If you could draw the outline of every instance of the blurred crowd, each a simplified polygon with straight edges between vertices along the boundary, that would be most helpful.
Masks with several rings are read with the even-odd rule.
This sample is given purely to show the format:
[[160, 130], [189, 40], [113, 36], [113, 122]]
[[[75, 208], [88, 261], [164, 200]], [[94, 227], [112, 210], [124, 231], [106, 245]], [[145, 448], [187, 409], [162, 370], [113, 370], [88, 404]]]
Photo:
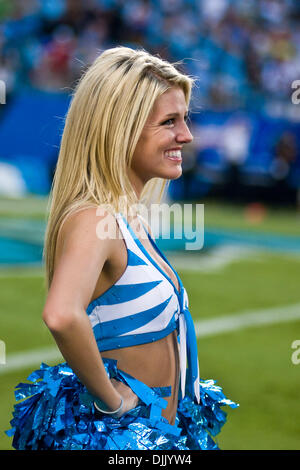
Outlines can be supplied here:
[[85, 67], [104, 49], [120, 44], [132, 47], [142, 47], [173, 62], [184, 59], [182, 66], [184, 70], [198, 79], [197, 92], [202, 105], [216, 109], [236, 106], [256, 109], [271, 101], [290, 101], [292, 82], [300, 78], [300, 2], [296, 0], [81, 0], [0, 0], [0, 79], [6, 83], [7, 93], [12, 93], [20, 87], [31, 86], [46, 90], [61, 90], [73, 86]]

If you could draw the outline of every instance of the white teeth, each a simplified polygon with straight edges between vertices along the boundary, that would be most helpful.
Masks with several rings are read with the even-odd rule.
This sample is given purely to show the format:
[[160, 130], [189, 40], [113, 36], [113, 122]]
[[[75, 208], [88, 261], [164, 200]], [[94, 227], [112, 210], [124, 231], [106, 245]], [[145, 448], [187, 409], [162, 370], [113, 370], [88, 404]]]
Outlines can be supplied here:
[[181, 159], [181, 151], [179, 150], [175, 150], [177, 151], [166, 151], [165, 154], [166, 157], [169, 157]]

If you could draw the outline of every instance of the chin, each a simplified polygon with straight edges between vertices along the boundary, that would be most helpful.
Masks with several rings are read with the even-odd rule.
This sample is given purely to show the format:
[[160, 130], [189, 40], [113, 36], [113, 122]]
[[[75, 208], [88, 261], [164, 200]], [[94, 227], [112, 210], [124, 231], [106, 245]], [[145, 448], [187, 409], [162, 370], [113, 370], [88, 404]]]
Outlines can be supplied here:
[[174, 168], [173, 171], [168, 171], [168, 176], [165, 176], [166, 179], [174, 180], [180, 178], [182, 175], [182, 169], [181, 167], [175, 170]]
[[157, 178], [169, 180], [174, 180], [180, 178], [182, 175], [182, 169], [181, 165], [175, 165], [177, 166], [173, 166], [173, 168], [163, 168], [158, 171], [153, 172], [151, 178]]

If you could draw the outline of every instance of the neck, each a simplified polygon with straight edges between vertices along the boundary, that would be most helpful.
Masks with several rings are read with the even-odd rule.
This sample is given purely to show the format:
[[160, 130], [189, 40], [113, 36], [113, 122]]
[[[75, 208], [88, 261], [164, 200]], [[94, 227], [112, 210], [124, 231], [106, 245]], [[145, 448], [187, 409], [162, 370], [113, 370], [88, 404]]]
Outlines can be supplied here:
[[146, 183], [147, 182], [143, 182], [140, 178], [138, 178], [132, 170], [129, 170], [129, 179], [131, 183], [133, 189], [135, 193], [138, 200], [140, 200], [141, 195], [143, 190]]

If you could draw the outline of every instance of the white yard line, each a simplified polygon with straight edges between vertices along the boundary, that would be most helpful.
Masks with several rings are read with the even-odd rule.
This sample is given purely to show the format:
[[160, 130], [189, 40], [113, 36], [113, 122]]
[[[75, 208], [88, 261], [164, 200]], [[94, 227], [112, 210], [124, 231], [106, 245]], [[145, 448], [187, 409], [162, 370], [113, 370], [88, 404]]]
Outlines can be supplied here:
[[[220, 335], [225, 333], [255, 327], [262, 327], [267, 325], [291, 322], [300, 320], [300, 303], [296, 304], [272, 308], [245, 312], [238, 314], [229, 315], [208, 320], [202, 320], [195, 322], [196, 333], [198, 338]], [[13, 371], [37, 366], [42, 362], [63, 361], [63, 358], [56, 347], [50, 347], [26, 351], [16, 353], [8, 354], [6, 360], [6, 364], [0, 364], [0, 375]]]
[[[271, 253], [268, 253], [260, 247], [254, 247], [230, 244], [226, 243], [212, 248], [210, 253], [192, 254], [185, 252], [181, 252], [164, 251], [171, 264], [178, 270], [187, 270], [197, 272], [213, 273], [221, 270], [233, 263], [245, 260], [249, 260], [252, 262], [262, 262], [264, 257], [268, 256]], [[45, 277], [45, 269], [43, 263], [35, 263], [30, 265], [14, 265], [10, 264], [0, 266], [0, 279], [5, 278], [22, 278]], [[280, 256], [291, 258], [295, 261], [300, 261], [300, 255], [297, 253], [290, 253], [280, 253]]]
[[[251, 259], [252, 261], [256, 261], [260, 260], [261, 250], [250, 247], [227, 245], [222, 245], [212, 249], [210, 253], [206, 254], [199, 254], [191, 256], [191, 254], [167, 252], [167, 257], [177, 270], [186, 270], [198, 272], [214, 272], [219, 270], [234, 262], [243, 260], [244, 259]], [[25, 266], [24, 265], [18, 266], [9, 265], [0, 267], [0, 278], [7, 278], [11, 277], [15, 278], [38, 277], [44, 277], [45, 273], [44, 266], [40, 263]]]
[[296, 304], [252, 311], [248, 311], [238, 314], [227, 315], [223, 317], [213, 318], [215, 319], [202, 320], [195, 322], [195, 327], [197, 338], [203, 337], [214, 336], [225, 333], [253, 327], [259, 327], [271, 324], [285, 323], [300, 320], [300, 303]]
[[182, 253], [173, 254], [172, 252], [167, 253], [167, 257], [177, 270], [186, 270], [200, 272], [214, 272], [223, 269], [228, 265], [241, 260], [249, 259], [252, 261], [260, 261], [262, 253], [264, 254], [261, 249], [258, 248], [227, 244], [214, 247], [209, 253], [193, 255]]
[[0, 366], [0, 375], [8, 372], [38, 365], [42, 362], [61, 360], [64, 361], [60, 353], [56, 347], [49, 347], [47, 348], [43, 348], [26, 351], [21, 352], [17, 353], [8, 354], [6, 358], [6, 364]]

